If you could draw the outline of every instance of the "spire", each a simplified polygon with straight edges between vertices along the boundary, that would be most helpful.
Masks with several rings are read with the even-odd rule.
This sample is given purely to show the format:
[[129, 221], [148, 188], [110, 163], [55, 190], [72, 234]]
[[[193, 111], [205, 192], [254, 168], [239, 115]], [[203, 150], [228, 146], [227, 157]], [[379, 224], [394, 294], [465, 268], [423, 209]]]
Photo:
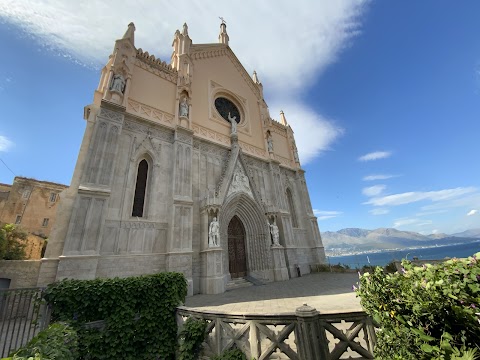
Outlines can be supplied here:
[[254, 71], [252, 77], [252, 81], [253, 79], [254, 83], [259, 84], [260, 82], [258, 79], [256, 71]]
[[188, 26], [185, 22], [183, 25], [182, 35], [187, 36], [188, 34]]
[[283, 110], [281, 110], [280, 113], [280, 123], [285, 126], [288, 126], [288, 124], [285, 116]]
[[129, 39], [133, 46], [134, 44], [134, 38], [135, 26], [133, 22], [131, 22], [128, 26], [127, 30], [124, 35], [122, 39]]
[[222, 18], [222, 22], [220, 26], [220, 33], [218, 37], [219, 43], [221, 43], [227, 45], [228, 45], [229, 41], [229, 37], [226, 30], [226, 25], [225, 20], [224, 22]]

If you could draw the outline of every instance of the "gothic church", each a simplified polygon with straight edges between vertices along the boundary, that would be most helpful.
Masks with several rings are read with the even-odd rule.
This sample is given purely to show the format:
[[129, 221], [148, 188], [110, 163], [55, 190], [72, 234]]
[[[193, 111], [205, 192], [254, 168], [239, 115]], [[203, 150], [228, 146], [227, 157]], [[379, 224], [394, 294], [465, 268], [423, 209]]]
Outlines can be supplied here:
[[38, 286], [65, 278], [92, 279], [99, 277], [129, 276], [167, 271], [181, 271], [189, 281], [189, 294], [201, 293], [212, 294], [224, 292], [229, 281], [246, 276], [263, 281], [282, 281], [311, 271], [311, 266], [325, 262], [324, 250], [316, 218], [313, 213], [303, 171], [300, 165], [293, 131], [282, 112], [278, 121], [271, 118], [263, 96], [263, 87], [255, 72], [250, 76], [230, 48], [226, 25], [222, 22], [217, 44], [193, 44], [186, 24], [174, 36], [170, 65], [135, 47], [135, 26], [131, 23], [122, 39], [117, 40], [99, 81], [92, 104], [85, 107], [84, 116], [87, 123], [71, 185], [62, 195], [56, 223], [39, 272]]

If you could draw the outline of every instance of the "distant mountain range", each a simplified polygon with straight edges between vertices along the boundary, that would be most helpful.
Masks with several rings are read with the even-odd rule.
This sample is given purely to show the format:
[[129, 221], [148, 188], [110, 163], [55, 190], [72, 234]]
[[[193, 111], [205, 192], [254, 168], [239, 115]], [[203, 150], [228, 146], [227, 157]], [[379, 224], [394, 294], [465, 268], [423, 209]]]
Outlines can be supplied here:
[[369, 230], [357, 228], [347, 228], [334, 232], [322, 232], [322, 240], [328, 255], [339, 255], [385, 249], [399, 249], [421, 247], [427, 247], [465, 243], [480, 240], [480, 229], [472, 229], [459, 233], [449, 235], [440, 233], [425, 235], [419, 233], [408, 231], [402, 231], [392, 228], [381, 228], [373, 230]]

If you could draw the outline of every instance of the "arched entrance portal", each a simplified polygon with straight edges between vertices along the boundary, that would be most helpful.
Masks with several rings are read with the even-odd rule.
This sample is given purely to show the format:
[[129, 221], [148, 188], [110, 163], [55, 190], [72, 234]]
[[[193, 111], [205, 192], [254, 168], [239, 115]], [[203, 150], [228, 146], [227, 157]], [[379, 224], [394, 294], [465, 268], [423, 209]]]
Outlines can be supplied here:
[[243, 224], [237, 216], [234, 216], [231, 220], [228, 226], [228, 243], [229, 265], [229, 271], [232, 278], [236, 278], [246, 276], [247, 272], [246, 260], [245, 243], [245, 230]]

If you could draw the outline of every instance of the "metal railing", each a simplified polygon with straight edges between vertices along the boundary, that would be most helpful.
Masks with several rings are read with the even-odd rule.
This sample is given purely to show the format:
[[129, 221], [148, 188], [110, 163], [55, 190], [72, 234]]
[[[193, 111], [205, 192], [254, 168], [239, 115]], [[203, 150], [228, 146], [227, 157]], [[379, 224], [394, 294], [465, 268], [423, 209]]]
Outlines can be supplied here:
[[42, 288], [26, 288], [24, 289], [18, 289], [0, 290], [0, 357], [6, 357], [12, 352], [24, 345], [36, 335], [40, 331], [48, 326], [49, 318], [49, 311], [42, 298]]

